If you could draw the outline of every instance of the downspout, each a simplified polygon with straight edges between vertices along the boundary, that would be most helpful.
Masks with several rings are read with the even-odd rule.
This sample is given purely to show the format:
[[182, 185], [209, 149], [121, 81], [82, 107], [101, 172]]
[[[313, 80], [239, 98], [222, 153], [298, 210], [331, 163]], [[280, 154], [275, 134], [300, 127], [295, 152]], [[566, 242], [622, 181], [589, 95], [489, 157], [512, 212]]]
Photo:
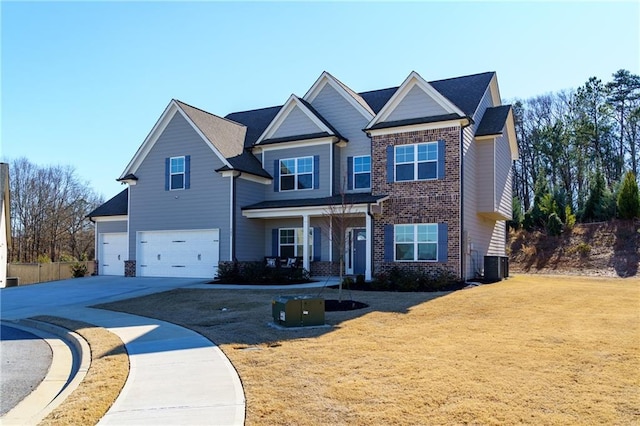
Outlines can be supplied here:
[[231, 178], [231, 201], [230, 236], [230, 257], [231, 261], [235, 262], [237, 261], [236, 256], [236, 211], [237, 213], [236, 199], [237, 191], [236, 186], [236, 181], [240, 174], [234, 174]]
[[464, 241], [464, 213], [463, 209], [464, 205], [464, 152], [464, 130], [474, 123], [471, 117], [466, 117], [468, 121], [465, 125], [461, 126], [460, 135], [460, 188], [460, 203], [459, 207], [460, 217], [460, 228], [459, 233], [460, 245], [460, 256], [461, 278], [466, 281], [467, 266], [466, 263], [466, 241]]

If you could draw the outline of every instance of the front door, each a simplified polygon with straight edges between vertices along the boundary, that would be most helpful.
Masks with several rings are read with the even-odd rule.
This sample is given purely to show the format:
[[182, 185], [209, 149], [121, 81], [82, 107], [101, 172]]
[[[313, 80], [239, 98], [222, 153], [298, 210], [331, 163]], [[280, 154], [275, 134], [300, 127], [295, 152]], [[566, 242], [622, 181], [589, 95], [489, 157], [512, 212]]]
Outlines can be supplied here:
[[362, 228], [353, 229], [353, 273], [356, 275], [360, 275], [365, 273], [366, 263], [366, 246], [367, 242], [366, 233], [366, 229]]

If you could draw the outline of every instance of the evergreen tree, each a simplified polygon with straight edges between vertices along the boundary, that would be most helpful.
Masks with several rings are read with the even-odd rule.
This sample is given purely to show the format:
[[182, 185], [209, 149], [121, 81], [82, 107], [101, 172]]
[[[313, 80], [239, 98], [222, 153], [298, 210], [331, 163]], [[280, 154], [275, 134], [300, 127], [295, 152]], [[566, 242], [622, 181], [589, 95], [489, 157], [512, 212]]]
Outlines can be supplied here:
[[621, 219], [632, 219], [640, 216], [640, 199], [638, 187], [634, 174], [630, 171], [625, 174], [617, 199], [618, 214]]

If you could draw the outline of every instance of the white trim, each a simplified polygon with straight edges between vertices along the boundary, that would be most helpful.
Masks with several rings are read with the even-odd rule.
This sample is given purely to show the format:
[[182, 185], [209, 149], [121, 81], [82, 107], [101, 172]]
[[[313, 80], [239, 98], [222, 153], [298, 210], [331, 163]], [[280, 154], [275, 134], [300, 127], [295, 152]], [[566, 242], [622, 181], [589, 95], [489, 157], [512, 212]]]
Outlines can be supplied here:
[[408, 132], [431, 130], [452, 127], [461, 127], [470, 121], [466, 118], [428, 123], [424, 123], [376, 129], [367, 129], [366, 132], [369, 136], [377, 136], [393, 134], [400, 134]]
[[333, 146], [329, 144], [329, 190], [329, 194], [331, 197], [334, 193], [333, 180], [333, 162], [334, 164]]
[[271, 138], [296, 106], [317, 126], [319, 130], [329, 133], [330, 135], [334, 135], [334, 132], [328, 127], [308, 108], [301, 102], [298, 97], [292, 94], [267, 127], [254, 144], [259, 145], [263, 140]]
[[[181, 156], [169, 157], [169, 168], [168, 172], [169, 176], [169, 191], [184, 190], [186, 189], [186, 155]], [[172, 170], [172, 163], [171, 165], [173, 159], [182, 159], [182, 165], [183, 171], [178, 173], [173, 173]], [[182, 187], [180, 188], [172, 188], [172, 175], [178, 175], [182, 174], [183, 178]]]
[[[269, 151], [285, 149], [306, 147], [327, 144], [333, 144], [337, 142], [338, 138], [334, 136], [325, 137], [316, 139], [299, 140], [288, 142], [281, 142], [272, 144], [262, 145], [254, 147], [253, 152], [256, 153], [256, 152], [261, 153], [264, 157], [264, 152]], [[262, 164], [264, 169], [264, 158], [263, 156]]]
[[[327, 205], [323, 206], [297, 207], [261, 209], [246, 210], [241, 214], [248, 218], [292, 218], [306, 215], [313, 216], [322, 216], [327, 214]], [[369, 202], [366, 204], [358, 204], [351, 207], [350, 213], [357, 214], [366, 214]]]
[[433, 86], [426, 81], [416, 72], [412, 71], [411, 73], [391, 97], [379, 112], [368, 124], [364, 129], [368, 129], [378, 123], [383, 122], [387, 119], [402, 101], [413, 87], [417, 86], [430, 97], [440, 106], [449, 113], [456, 113], [461, 116], [465, 116], [464, 112], [436, 90]]
[[127, 220], [128, 222], [128, 215], [118, 215], [114, 216], [99, 216], [91, 217], [91, 219], [95, 222], [108, 222], [123, 221]]
[[311, 104], [326, 85], [328, 84], [335, 90], [364, 117], [368, 120], [371, 120], [374, 116], [373, 111], [369, 111], [344, 89], [343, 85], [338, 82], [338, 80], [325, 70], [303, 97], [303, 99]]

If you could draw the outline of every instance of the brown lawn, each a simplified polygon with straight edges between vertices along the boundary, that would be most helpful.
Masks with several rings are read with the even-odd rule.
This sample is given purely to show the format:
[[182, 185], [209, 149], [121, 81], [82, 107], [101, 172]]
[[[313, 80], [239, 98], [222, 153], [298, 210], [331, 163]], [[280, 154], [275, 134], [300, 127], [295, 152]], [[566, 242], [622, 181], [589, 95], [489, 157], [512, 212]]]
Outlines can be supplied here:
[[123, 343], [119, 337], [105, 329], [84, 322], [49, 316], [40, 316], [33, 319], [58, 325], [73, 331], [82, 336], [90, 346], [91, 354], [91, 363], [83, 380], [77, 388], [56, 408], [44, 419], [40, 422], [38, 426], [55, 425], [94, 425], [103, 417], [114, 402], [125, 384], [129, 370], [129, 360]]
[[[305, 293], [276, 291], [178, 290], [101, 306], [111, 309], [160, 318], [194, 329], [220, 345], [240, 374], [247, 400], [247, 424], [369, 424], [640, 424], [640, 279], [621, 279], [522, 275], [500, 283], [445, 294], [352, 292], [353, 299], [370, 304], [370, 308], [344, 313], [326, 313], [326, 319], [331, 328], [299, 331], [279, 331], [267, 325], [271, 318], [271, 301], [276, 295]], [[335, 290], [324, 290], [324, 298], [336, 298]]]

